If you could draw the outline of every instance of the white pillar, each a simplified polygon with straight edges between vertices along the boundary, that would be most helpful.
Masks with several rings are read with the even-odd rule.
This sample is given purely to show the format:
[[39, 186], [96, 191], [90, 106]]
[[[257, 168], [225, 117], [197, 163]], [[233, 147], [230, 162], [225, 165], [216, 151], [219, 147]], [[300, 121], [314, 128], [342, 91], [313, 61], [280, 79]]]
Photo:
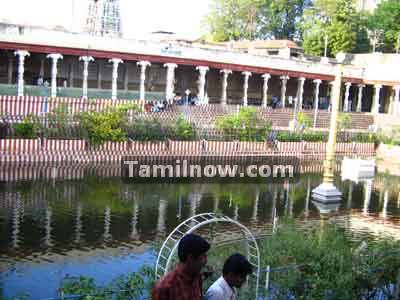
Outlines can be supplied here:
[[362, 104], [363, 92], [363, 88], [366, 86], [363, 84], [359, 84], [358, 87], [358, 96], [357, 107], [356, 111], [359, 112], [363, 111], [362, 110]]
[[166, 96], [166, 99], [170, 104], [171, 102], [172, 104], [174, 95], [173, 96], [174, 88], [175, 68], [179, 67], [174, 63], [167, 63], [163, 65], [163, 66], [167, 68], [166, 75], [166, 88], [165, 92]]
[[57, 96], [57, 63], [59, 59], [63, 59], [63, 57], [62, 55], [57, 53], [55, 53], [47, 55], [47, 58], [51, 58], [52, 60], [51, 82], [51, 97], [54, 98]]
[[373, 101], [373, 103], [371, 111], [372, 113], [377, 114], [379, 113], [380, 103], [380, 93], [382, 86], [383, 85], [377, 84], [373, 87], [375, 88], [375, 93]]
[[198, 96], [197, 94], [200, 103], [203, 103], [205, 94], [205, 86], [206, 74], [209, 69], [209, 67], [205, 66], [197, 66], [196, 69], [197, 70], [199, 71], [198, 88]]
[[351, 111], [351, 108], [349, 106], [349, 98], [350, 92], [351, 82], [346, 82], [345, 85], [345, 95], [343, 111], [346, 112]]
[[108, 62], [113, 63], [112, 78], [112, 97], [111, 95], [112, 100], [118, 99], [117, 98], [117, 85], [118, 71], [118, 67], [119, 63], [123, 63], [123, 61], [121, 59], [117, 58], [113, 58], [108, 60], [110, 61]]
[[247, 106], [248, 104], [248, 81], [250, 76], [252, 75], [251, 72], [246, 71], [241, 74], [244, 75], [243, 90], [243, 106]]
[[318, 111], [319, 107], [319, 94], [320, 86], [322, 82], [322, 80], [321, 79], [317, 79], [312, 82], [315, 83], [315, 90], [314, 107], [314, 115], [313, 128], [316, 128], [317, 118]]
[[281, 91], [281, 97], [282, 107], [285, 107], [286, 105], [286, 91], [287, 81], [291, 78], [288, 76], [281, 76], [280, 79], [282, 80]]
[[223, 74], [222, 81], [222, 85], [221, 100], [221, 104], [226, 105], [227, 103], [227, 95], [228, 77], [230, 73], [231, 75], [232, 71], [232, 70], [227, 69], [223, 69], [219, 72]]
[[297, 99], [297, 103], [295, 105], [297, 104], [298, 108], [299, 112], [300, 111], [302, 110], [303, 102], [303, 101], [304, 83], [306, 79], [307, 78], [302, 77], [298, 78], [298, 82]]
[[137, 65], [141, 67], [140, 72], [140, 100], [144, 100], [145, 98], [145, 76], [146, 68], [147, 66], [151, 66], [151, 63], [148, 61], [139, 61], [138, 60]]
[[30, 56], [30, 54], [28, 51], [22, 50], [18, 50], [14, 52], [15, 57], [16, 56], [18, 56], [18, 72], [17, 91], [17, 95], [19, 96], [23, 96], [24, 94], [24, 66], [25, 56]]
[[87, 99], [88, 89], [88, 70], [89, 62], [94, 61], [94, 58], [91, 56], [82, 56], [78, 58], [80, 59], [79, 60], [83, 61], [84, 65], [83, 72], [82, 93], [82, 98]]
[[395, 104], [394, 107], [394, 114], [398, 116], [400, 116], [400, 85], [398, 85], [394, 87], [395, 94], [394, 97]]
[[268, 82], [271, 77], [271, 75], [267, 73], [266, 73], [262, 75], [263, 80], [264, 78], [263, 90], [262, 107], [267, 107], [268, 91]]

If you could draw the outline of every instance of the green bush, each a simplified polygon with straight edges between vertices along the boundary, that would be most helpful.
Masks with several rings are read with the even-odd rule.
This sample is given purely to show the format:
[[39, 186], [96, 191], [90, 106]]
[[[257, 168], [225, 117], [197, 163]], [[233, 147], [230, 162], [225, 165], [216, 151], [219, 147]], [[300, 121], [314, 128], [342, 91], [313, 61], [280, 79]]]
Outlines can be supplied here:
[[296, 119], [299, 127], [305, 130], [311, 127], [313, 122], [311, 117], [302, 112], [298, 112], [296, 115]]
[[281, 142], [300, 142], [301, 140], [301, 135], [295, 132], [279, 132], [277, 136], [277, 140]]
[[139, 107], [135, 104], [129, 104], [113, 107], [109, 107], [103, 111], [99, 112], [93, 111], [83, 112], [78, 115], [78, 119], [82, 128], [84, 129], [86, 136], [93, 145], [98, 145], [107, 141], [118, 142], [125, 141], [127, 138], [127, 132], [123, 129], [128, 127], [128, 111], [138, 111]]
[[242, 107], [237, 115], [236, 113], [224, 116], [219, 117], [216, 122], [216, 127], [223, 132], [225, 138], [230, 139], [236, 139], [242, 141], [265, 141], [272, 127], [271, 121], [266, 121], [262, 119], [258, 116], [256, 108], [250, 107]]
[[174, 135], [171, 137], [177, 140], [195, 140], [196, 138], [196, 131], [194, 125], [185, 119], [183, 115], [180, 115], [173, 125], [172, 128], [172, 134]]
[[327, 142], [328, 138], [328, 136], [326, 133], [320, 132], [305, 132], [304, 134], [303, 132], [302, 138], [304, 141], [313, 142]]
[[39, 137], [42, 127], [37, 117], [35, 116], [28, 116], [20, 123], [14, 123], [13, 126], [14, 133], [15, 137], [20, 138], [32, 139], [37, 138]]
[[164, 140], [168, 137], [167, 129], [163, 126], [159, 120], [155, 118], [150, 120], [143, 118], [137, 118], [126, 127], [127, 135], [130, 139], [141, 141], [156, 141]]
[[355, 242], [338, 226], [326, 224], [320, 228], [301, 229], [293, 222], [289, 222], [278, 227], [278, 232], [262, 244], [262, 255], [263, 265], [269, 265], [273, 268], [284, 266], [294, 266], [287, 271], [272, 273], [271, 280], [275, 286], [279, 286], [282, 296], [287, 295], [288, 291], [297, 299], [341, 299], [345, 300], [360, 299], [368, 299], [363, 297], [379, 288], [383, 288], [396, 281], [400, 267], [399, 242], [392, 240], [371, 241], [367, 244], [363, 242]]

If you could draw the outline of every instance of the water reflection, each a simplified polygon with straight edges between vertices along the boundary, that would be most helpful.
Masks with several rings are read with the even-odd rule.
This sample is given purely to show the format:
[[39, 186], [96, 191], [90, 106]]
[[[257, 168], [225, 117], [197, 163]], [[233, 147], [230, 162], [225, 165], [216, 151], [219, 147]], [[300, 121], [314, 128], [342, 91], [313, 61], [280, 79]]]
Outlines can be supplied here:
[[[151, 241], [162, 240], [178, 224], [191, 216], [204, 212], [221, 212], [243, 223], [251, 229], [255, 235], [263, 235], [270, 232], [280, 217], [289, 216], [310, 222], [319, 218], [318, 209], [311, 203], [311, 190], [321, 183], [321, 174], [302, 175], [299, 182], [283, 182], [263, 184], [144, 184], [140, 185], [127, 183], [118, 178], [101, 178], [97, 176], [87, 176], [83, 179], [66, 180], [34, 181], [19, 183], [0, 184], [0, 259], [5, 270], [3, 278], [6, 294], [11, 295], [16, 285], [12, 283], [22, 279], [20, 287], [37, 285], [35, 278], [43, 278], [43, 285], [56, 287], [62, 277], [67, 273], [84, 275], [92, 269], [97, 279], [107, 270], [106, 279], [113, 278], [127, 268], [126, 261], [139, 266], [144, 261], [132, 259], [132, 253], [146, 254]], [[335, 184], [343, 193], [343, 200], [335, 221], [340, 223], [343, 217], [343, 225], [353, 231], [365, 234], [381, 234], [382, 230], [400, 238], [400, 178], [379, 175], [374, 178], [358, 183], [336, 180]], [[49, 288], [37, 289], [37, 296], [50, 297], [46, 292]], [[104, 263], [116, 262], [105, 269]]]

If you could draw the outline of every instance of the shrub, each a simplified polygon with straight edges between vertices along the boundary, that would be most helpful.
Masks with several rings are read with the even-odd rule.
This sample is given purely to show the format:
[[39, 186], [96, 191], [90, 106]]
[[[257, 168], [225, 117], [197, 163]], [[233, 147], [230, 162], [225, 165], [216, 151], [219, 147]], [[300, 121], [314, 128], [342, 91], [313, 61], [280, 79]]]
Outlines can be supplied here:
[[16, 137], [21, 138], [33, 139], [38, 137], [40, 134], [42, 127], [37, 117], [30, 115], [32, 116], [28, 116], [20, 123], [14, 123], [13, 126], [14, 132]]
[[309, 116], [302, 112], [298, 112], [296, 115], [296, 119], [299, 127], [301, 128], [299, 129], [305, 130], [311, 127], [313, 122], [310, 116]]
[[127, 133], [123, 128], [127, 128], [128, 120], [128, 111], [138, 111], [139, 107], [135, 104], [130, 104], [126, 105], [122, 105], [115, 107], [109, 107], [105, 110], [100, 112], [93, 111], [83, 112], [78, 115], [78, 119], [82, 128], [83, 128], [91, 144], [98, 145], [108, 141], [118, 142], [125, 141], [127, 137]]
[[260, 118], [259, 117], [255, 108], [251, 107], [244, 107], [240, 109], [239, 113], [237, 113], [219, 117], [216, 122], [217, 129], [221, 130], [226, 138], [231, 139], [237, 139], [241, 141], [264, 141], [266, 138], [272, 127], [271, 121], [266, 121]]
[[134, 140], [143, 141], [166, 140], [167, 136], [166, 128], [161, 123], [158, 119], [151, 119], [139, 118], [131, 122], [126, 129], [128, 137]]
[[185, 119], [183, 115], [180, 115], [175, 122], [172, 127], [172, 131], [173, 137], [174, 138], [178, 140], [194, 140], [196, 137], [196, 131], [194, 125]]

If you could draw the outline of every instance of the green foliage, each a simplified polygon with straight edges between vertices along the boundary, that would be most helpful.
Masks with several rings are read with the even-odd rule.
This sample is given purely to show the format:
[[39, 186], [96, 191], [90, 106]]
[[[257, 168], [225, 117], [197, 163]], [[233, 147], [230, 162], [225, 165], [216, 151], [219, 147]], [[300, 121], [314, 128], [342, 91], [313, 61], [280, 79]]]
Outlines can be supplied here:
[[204, 24], [207, 28], [211, 39], [215, 41], [224, 41], [244, 39], [252, 39], [256, 37], [255, 34], [257, 26], [257, 12], [258, 8], [256, 0], [212, 0], [210, 6], [210, 14], [204, 19]]
[[135, 140], [144, 141], [160, 141], [168, 139], [181, 140], [192, 140], [196, 139], [196, 130], [194, 125], [185, 119], [183, 115], [180, 115], [173, 123], [169, 123], [161, 124], [161, 122], [155, 118], [150, 120], [145, 118], [137, 118], [127, 125], [126, 129], [128, 137]]
[[23, 121], [20, 123], [15, 123], [14, 122], [13, 127], [15, 134], [16, 137], [21, 138], [33, 139], [38, 137], [41, 131], [42, 127], [37, 116], [29, 115], [29, 116], [25, 117]]
[[279, 132], [277, 136], [278, 141], [283, 142], [298, 142], [302, 141], [313, 142], [326, 142], [328, 138], [328, 134], [321, 132], [307, 132], [303, 133], [293, 132]]
[[362, 13], [358, 13], [355, 8], [355, 4], [354, 0], [315, 0], [313, 6], [305, 11], [303, 18], [303, 27], [304, 35], [303, 46], [306, 54], [322, 56], [324, 52], [325, 34], [328, 38], [328, 56], [334, 56], [340, 52], [353, 52], [356, 50], [366, 52], [370, 46], [366, 43], [366, 34], [365, 17]]
[[149, 295], [154, 282], [154, 270], [148, 266], [144, 266], [139, 271], [118, 277], [112, 281], [108, 285], [104, 287], [96, 285], [93, 278], [85, 277], [81, 276], [77, 277], [66, 277], [61, 284], [61, 288], [65, 296], [72, 295], [83, 295], [78, 299], [87, 300], [100, 300], [113, 299], [117, 300], [130, 299], [134, 300], [143, 299], [143, 297]]
[[377, 138], [379, 142], [384, 144], [396, 146], [400, 146], [400, 127], [393, 127], [390, 129], [386, 129], [388, 130], [378, 132], [377, 137]]
[[183, 115], [180, 115], [175, 122], [172, 127], [173, 137], [174, 138], [178, 140], [194, 140], [196, 137], [196, 131], [194, 125], [187, 120], [185, 119]]
[[350, 129], [351, 127], [352, 121], [352, 117], [350, 114], [346, 113], [339, 113], [337, 125], [338, 126], [338, 130], [343, 130]]
[[215, 41], [224, 41], [246, 39], [263, 39], [267, 38], [284, 39], [291, 39], [301, 37], [300, 23], [304, 8], [310, 5], [311, 0], [212, 0], [210, 12], [204, 21], [209, 33], [209, 38]]
[[362, 299], [364, 295], [376, 288], [381, 288], [395, 281], [400, 266], [399, 243], [393, 240], [384, 240], [371, 242], [364, 247], [352, 241], [338, 226], [326, 224], [322, 228], [300, 229], [296, 223], [289, 222], [279, 227], [277, 233], [265, 241], [262, 247], [262, 255], [263, 265], [269, 265], [273, 268], [290, 265], [294, 266], [286, 272], [272, 273], [271, 279], [275, 286], [278, 286], [281, 298], [289, 292], [297, 299]]
[[266, 121], [260, 118], [259, 117], [255, 108], [251, 107], [244, 107], [236, 114], [232, 114], [224, 116], [218, 118], [216, 122], [216, 127], [223, 132], [224, 135], [229, 139], [237, 139], [241, 141], [264, 141], [266, 138], [272, 127], [272, 123], [270, 121]]
[[311, 0], [261, 0], [260, 11], [260, 37], [265, 38], [267, 37], [277, 39], [288, 39], [292, 40], [301, 37], [301, 20], [304, 10], [311, 5]]
[[400, 48], [399, 42], [400, 44], [400, 2], [397, 0], [385, 0], [387, 1], [382, 1], [374, 12], [370, 20], [370, 30], [383, 30], [382, 46], [377, 48], [380, 50], [386, 52], [395, 52], [396, 48]]
[[126, 132], [122, 129], [127, 127], [128, 121], [128, 111], [138, 111], [139, 107], [135, 104], [128, 104], [126, 105], [122, 105], [115, 107], [108, 107], [106, 110], [99, 112], [94, 111], [84, 112], [78, 115], [78, 119], [82, 128], [84, 129], [91, 144], [98, 145], [108, 141], [118, 142], [126, 140]]
[[126, 129], [128, 137], [134, 140], [143, 141], [161, 141], [166, 139], [168, 135], [166, 125], [163, 126], [159, 120], [155, 118], [150, 120], [145, 118], [138, 118], [128, 125]]
[[312, 126], [312, 122], [313, 122], [311, 117], [302, 112], [298, 112], [296, 115], [296, 119], [299, 126], [304, 130]]

